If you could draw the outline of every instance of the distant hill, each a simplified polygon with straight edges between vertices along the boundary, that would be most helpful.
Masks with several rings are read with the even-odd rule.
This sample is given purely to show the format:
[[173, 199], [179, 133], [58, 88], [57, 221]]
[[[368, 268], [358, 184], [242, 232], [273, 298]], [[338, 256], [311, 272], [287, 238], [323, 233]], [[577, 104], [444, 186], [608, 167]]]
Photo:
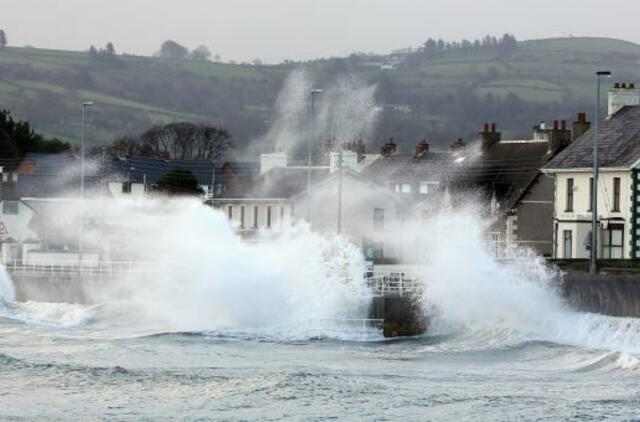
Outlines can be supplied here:
[[[389, 55], [354, 55], [350, 57], [312, 61], [304, 64], [323, 78], [342, 72], [354, 72], [365, 80], [379, 83], [378, 97], [381, 103], [386, 104], [375, 139], [367, 140], [376, 146], [392, 135], [408, 148], [419, 139], [427, 138], [443, 146], [457, 137], [472, 137], [482, 121], [495, 121], [512, 136], [526, 136], [531, 125], [541, 119], [572, 118], [574, 112], [593, 109], [594, 71], [603, 68], [613, 70], [616, 81], [637, 81], [640, 77], [640, 45], [618, 40], [599, 38], [561, 38], [519, 42], [515, 51], [505, 54], [490, 48], [454, 49], [429, 56], [420, 51]], [[20, 118], [30, 120], [36, 128], [48, 135], [75, 142], [80, 138], [80, 102], [92, 100], [100, 105], [91, 112], [92, 121], [89, 139], [94, 144], [107, 143], [122, 135], [141, 132], [153, 124], [184, 120], [222, 125], [229, 130], [240, 147], [265, 131], [278, 93], [286, 76], [297, 64], [270, 66], [240, 65], [119, 55], [112, 58], [98, 60], [87, 52], [56, 51], [31, 48], [7, 48], [0, 51], [0, 108], [9, 108]]]

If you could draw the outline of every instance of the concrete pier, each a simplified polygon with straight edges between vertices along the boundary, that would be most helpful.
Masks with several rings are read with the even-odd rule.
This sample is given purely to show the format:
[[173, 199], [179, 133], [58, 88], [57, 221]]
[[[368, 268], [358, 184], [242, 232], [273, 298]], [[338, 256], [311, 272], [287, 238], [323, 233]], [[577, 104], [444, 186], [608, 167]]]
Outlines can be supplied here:
[[373, 297], [370, 309], [370, 318], [383, 320], [382, 329], [384, 336], [388, 338], [419, 335], [425, 333], [427, 329], [427, 321], [419, 299], [414, 295], [407, 294], [407, 295], [387, 297]]

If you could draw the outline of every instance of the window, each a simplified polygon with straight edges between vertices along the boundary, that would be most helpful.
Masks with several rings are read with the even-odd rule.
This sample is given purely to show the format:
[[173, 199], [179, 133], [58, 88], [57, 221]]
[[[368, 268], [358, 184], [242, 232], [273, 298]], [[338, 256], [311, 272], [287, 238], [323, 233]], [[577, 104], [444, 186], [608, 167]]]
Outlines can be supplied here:
[[17, 201], [5, 201], [7, 200], [3, 201], [3, 214], [6, 215], [18, 215], [19, 213], [19, 202]]
[[271, 228], [271, 219], [272, 215], [271, 214], [272, 208], [271, 206], [267, 206], [267, 228]]
[[383, 229], [384, 227], [384, 209], [380, 208], [375, 208], [374, 210], [374, 214], [373, 218], [374, 222], [374, 228], [377, 229]]
[[406, 194], [411, 193], [411, 185], [409, 184], [402, 184], [401, 188], [401, 192]]
[[233, 207], [234, 206], [230, 205], [228, 207], [228, 216], [229, 220], [232, 220], [233, 218]]
[[570, 230], [564, 230], [563, 233], [563, 258], [568, 259], [569, 259], [573, 258], [572, 249], [573, 244], [572, 243], [572, 231]]
[[122, 187], [122, 193], [126, 193], [127, 194], [131, 193], [132, 182], [123, 182]]
[[573, 178], [569, 178], [568, 180], [567, 178], [567, 183], [566, 190], [567, 188], [566, 197], [566, 207], [565, 211], [567, 212], [571, 212], [573, 211], [574, 193], [574, 180]]
[[242, 206], [240, 208], [240, 227], [243, 228], [244, 228], [245, 224], [245, 208], [246, 207]]
[[253, 228], [256, 229], [258, 228], [258, 206], [254, 206], [253, 213]]
[[594, 195], [593, 188], [594, 185], [593, 178], [592, 176], [589, 180], [589, 201], [587, 209], [588, 211], [592, 211], [593, 207], [593, 193]]
[[373, 245], [373, 258], [376, 259], [383, 259], [384, 257], [384, 246], [383, 242], [374, 242]]
[[613, 182], [613, 212], [620, 212], [620, 197], [621, 179], [618, 177], [614, 177]]
[[610, 224], [608, 229], [602, 231], [602, 257], [606, 259], [623, 259], [623, 237], [624, 225], [618, 224]]

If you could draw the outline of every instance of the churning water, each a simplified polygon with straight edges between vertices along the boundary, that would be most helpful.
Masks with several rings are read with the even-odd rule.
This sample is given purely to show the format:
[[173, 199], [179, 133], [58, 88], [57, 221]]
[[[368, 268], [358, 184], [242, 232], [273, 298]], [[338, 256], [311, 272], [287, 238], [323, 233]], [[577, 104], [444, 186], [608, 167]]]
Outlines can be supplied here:
[[124, 278], [110, 293], [102, 289], [98, 305], [15, 303], [12, 282], [3, 271], [0, 277], [0, 418], [63, 419], [113, 418], [263, 420], [338, 418], [368, 420], [402, 419], [631, 419], [639, 417], [640, 321], [580, 313], [567, 308], [554, 289], [554, 274], [524, 251], [521, 258], [506, 265], [493, 259], [482, 242], [482, 225], [469, 213], [462, 211], [433, 219], [429, 239], [411, 238], [412, 250], [423, 257], [428, 285], [423, 302], [433, 321], [429, 333], [419, 338], [384, 340], [379, 333], [351, 321], [366, 317], [368, 302], [358, 250], [342, 239], [327, 239], [299, 225], [267, 243], [240, 243], [222, 216], [191, 202], [177, 204], [148, 202], [116, 205], [101, 211], [114, 218], [126, 211], [128, 243], [141, 259], [154, 264], [153, 276]]

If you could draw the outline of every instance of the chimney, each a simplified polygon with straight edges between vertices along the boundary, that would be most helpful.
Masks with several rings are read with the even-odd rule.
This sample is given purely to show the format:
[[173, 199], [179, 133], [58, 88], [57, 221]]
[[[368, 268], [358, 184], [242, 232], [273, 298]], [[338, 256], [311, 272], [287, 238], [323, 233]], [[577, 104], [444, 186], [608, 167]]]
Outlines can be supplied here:
[[608, 97], [608, 114], [609, 118], [613, 116], [625, 106], [635, 106], [640, 105], [640, 89], [635, 89], [635, 83], [615, 83], [613, 88], [609, 90]]
[[119, 158], [123, 158], [127, 156], [128, 154], [128, 147], [124, 142], [122, 143], [117, 144], [115, 152], [117, 157]]
[[467, 145], [466, 144], [463, 139], [464, 138], [458, 138], [458, 140], [452, 143], [449, 148], [450, 148], [451, 151], [455, 152], [466, 148]]
[[366, 148], [364, 143], [362, 139], [360, 139], [355, 145], [355, 151], [357, 154], [359, 159], [364, 156], [366, 152]]
[[577, 120], [573, 124], [573, 131], [572, 140], [575, 140], [579, 138], [590, 129], [591, 123], [587, 121], [586, 117], [586, 113], [582, 112], [578, 113]]
[[382, 146], [381, 151], [381, 155], [384, 156], [389, 156], [395, 153], [397, 149], [397, 147], [395, 143], [393, 138], [390, 138], [389, 142], [388, 142]]
[[491, 125], [485, 122], [484, 128], [485, 130], [479, 134], [481, 136], [483, 149], [487, 148], [501, 140], [501, 133], [496, 131], [496, 123], [491, 123]]
[[[349, 150], [342, 150], [342, 164], [343, 168], [348, 168], [355, 171], [357, 170], [358, 160], [358, 156], [356, 152]], [[330, 172], [333, 173], [340, 168], [340, 152], [330, 152]]]
[[287, 154], [278, 152], [272, 152], [274, 153], [261, 154], [260, 159], [260, 173], [261, 175], [269, 171], [274, 168], [278, 168], [287, 167], [288, 162], [288, 158]]
[[416, 151], [415, 156], [418, 157], [429, 151], [429, 143], [427, 143], [426, 139], [424, 139], [416, 145]]
[[552, 154], [556, 154], [567, 146], [571, 143], [572, 137], [571, 131], [567, 129], [566, 121], [564, 120], [560, 121], [554, 120], [553, 130], [550, 131], [548, 139], [549, 146], [549, 150]]

